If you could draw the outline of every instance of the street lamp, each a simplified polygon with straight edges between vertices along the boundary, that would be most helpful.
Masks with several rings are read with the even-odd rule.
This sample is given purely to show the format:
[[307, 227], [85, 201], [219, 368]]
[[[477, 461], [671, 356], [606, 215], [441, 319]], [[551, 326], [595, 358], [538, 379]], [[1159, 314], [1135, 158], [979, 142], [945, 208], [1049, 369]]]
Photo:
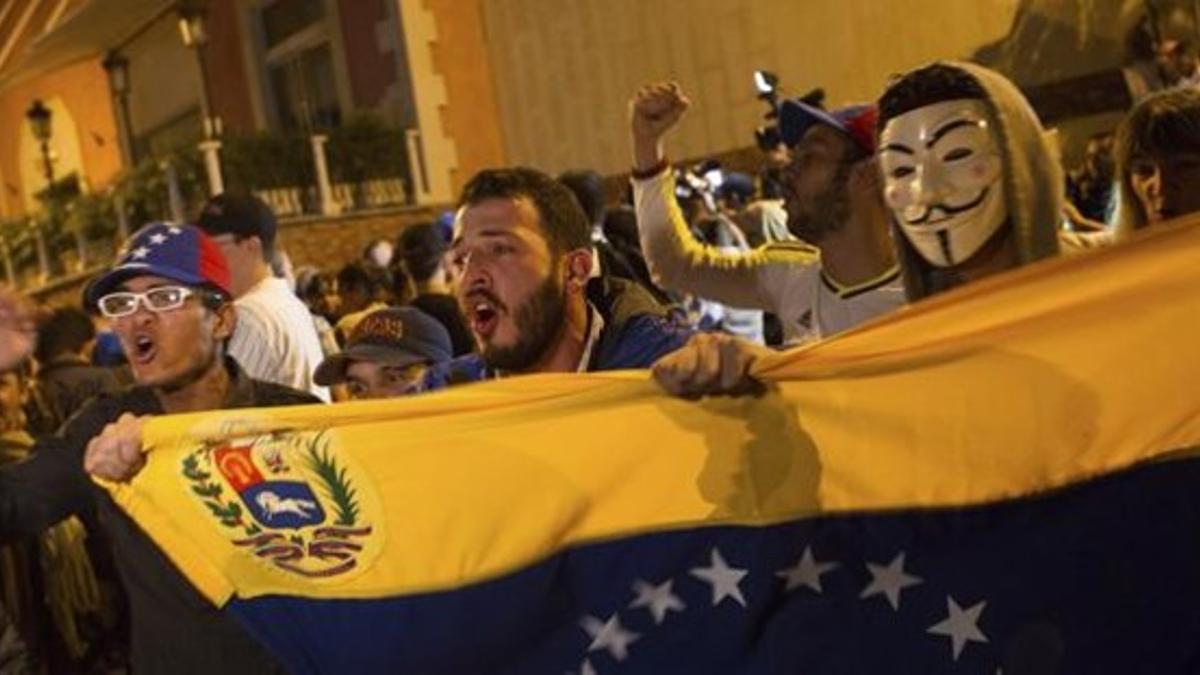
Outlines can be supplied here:
[[33, 134], [39, 142], [43, 157], [45, 174], [48, 185], [53, 184], [54, 179], [52, 162], [50, 152], [49, 143], [52, 133], [52, 113], [43, 103], [40, 99], [36, 99], [26, 112], [26, 116]]
[[129, 109], [130, 80], [129, 71], [129, 60], [118, 52], [110, 50], [102, 64], [108, 75], [110, 90], [117, 108], [117, 123], [120, 143], [122, 152], [127, 165], [132, 166], [137, 162], [132, 140], [132, 127]]
[[207, 42], [207, 10], [203, 2], [185, 1], [179, 3], [177, 11], [179, 15], [179, 27], [184, 45], [188, 47], [203, 47]]
[[179, 18], [178, 24], [183, 44], [187, 47], [195, 50], [201, 81], [200, 100], [202, 120], [205, 139], [211, 139], [219, 135], [220, 122], [213, 117], [209, 95], [207, 69], [203, 53], [204, 49], [208, 42], [207, 23], [207, 6], [203, 0], [181, 0], [176, 7]]

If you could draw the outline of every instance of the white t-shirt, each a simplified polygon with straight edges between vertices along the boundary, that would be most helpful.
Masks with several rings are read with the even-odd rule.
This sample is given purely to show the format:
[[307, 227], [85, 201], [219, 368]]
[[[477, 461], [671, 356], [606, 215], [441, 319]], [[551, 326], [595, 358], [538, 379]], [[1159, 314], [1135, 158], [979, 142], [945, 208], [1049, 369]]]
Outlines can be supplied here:
[[669, 169], [654, 177], [632, 181], [640, 239], [647, 264], [655, 280], [665, 289], [689, 293], [736, 308], [765, 310], [775, 314], [782, 323], [785, 342], [790, 345], [800, 344], [834, 335], [907, 304], [898, 266], [891, 268], [875, 279], [850, 287], [840, 286], [823, 272], [819, 250], [800, 242], [778, 242], [740, 253], [728, 253], [699, 243], [692, 237], [674, 196], [674, 178]]
[[313, 380], [313, 373], [324, 357], [314, 322], [308, 309], [282, 279], [268, 276], [235, 301], [238, 323], [229, 345], [229, 353], [251, 377], [280, 384], [311, 393], [325, 401], [331, 401], [328, 388], [316, 386]]

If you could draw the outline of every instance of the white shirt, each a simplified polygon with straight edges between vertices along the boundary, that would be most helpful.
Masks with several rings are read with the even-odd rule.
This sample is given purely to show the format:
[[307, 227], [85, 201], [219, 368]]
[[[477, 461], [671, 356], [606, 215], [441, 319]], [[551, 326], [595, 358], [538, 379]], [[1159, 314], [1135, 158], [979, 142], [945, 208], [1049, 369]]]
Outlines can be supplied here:
[[674, 196], [674, 179], [669, 169], [656, 176], [632, 181], [640, 239], [647, 264], [656, 282], [666, 289], [688, 293], [732, 307], [770, 311], [781, 320], [786, 344], [794, 345], [830, 336], [903, 306], [906, 300], [898, 266], [888, 270], [876, 278], [851, 287], [841, 286], [823, 272], [819, 250], [800, 242], [779, 242], [741, 253], [724, 253], [712, 247], [702, 245], [692, 237]]
[[311, 393], [327, 402], [331, 399], [327, 388], [316, 386], [313, 380], [313, 373], [324, 357], [314, 322], [307, 308], [282, 279], [268, 276], [235, 301], [238, 321], [234, 334], [229, 342], [229, 353], [251, 377], [280, 384]]

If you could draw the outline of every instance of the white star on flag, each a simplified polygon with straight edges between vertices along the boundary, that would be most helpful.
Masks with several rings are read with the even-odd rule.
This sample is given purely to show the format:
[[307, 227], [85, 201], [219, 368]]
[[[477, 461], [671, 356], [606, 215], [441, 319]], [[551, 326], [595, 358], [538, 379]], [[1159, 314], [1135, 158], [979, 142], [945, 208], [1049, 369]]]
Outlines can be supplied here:
[[714, 547], [711, 552], [711, 566], [690, 569], [690, 574], [711, 584], [713, 592], [713, 606], [717, 606], [724, 598], [728, 597], [745, 607], [747, 603], [739, 586], [742, 579], [748, 574], [748, 570], [729, 567], [721, 555], [718, 549]]
[[776, 572], [776, 576], [786, 580], [786, 591], [791, 591], [801, 586], [805, 586], [818, 593], [822, 593], [821, 576], [839, 565], [833, 562], [817, 562], [814, 558], [810, 546], [806, 546], [801, 558], [795, 566]]
[[922, 578], [907, 574], [904, 570], [905, 552], [900, 552], [887, 566], [870, 563], [866, 563], [868, 570], [872, 576], [872, 580], [860, 594], [860, 598], [864, 599], [876, 595], [884, 595], [893, 609], [898, 611], [900, 602], [900, 596], [903, 589], [923, 583]]
[[130, 257], [133, 259], [143, 259], [149, 254], [150, 250], [145, 247], [139, 247], [131, 252]]
[[656, 624], [662, 624], [669, 610], [682, 611], [686, 608], [685, 603], [672, 592], [673, 579], [656, 586], [639, 579], [634, 583], [633, 588], [638, 597], [628, 606], [632, 608], [646, 608], [653, 616]]
[[172, 235], [178, 235], [182, 233], [182, 229], [180, 227], [172, 225], [167, 228], [168, 233]]
[[606, 622], [589, 615], [583, 617], [580, 623], [583, 628], [593, 640], [588, 648], [588, 652], [602, 650], [607, 650], [615, 660], [622, 661], [627, 658], [629, 645], [640, 638], [639, 634], [624, 629], [619, 622], [618, 614], [614, 613]]
[[927, 632], [932, 634], [946, 636], [950, 638], [952, 644], [953, 660], [957, 660], [965, 646], [969, 642], [987, 643], [988, 639], [976, 625], [987, 602], [981, 602], [965, 610], [960, 607], [952, 597], [947, 596], [948, 616], [945, 620], [929, 628]]
[[156, 233], [150, 237], [151, 244], [160, 245], [167, 241], [167, 237], [160, 233]]

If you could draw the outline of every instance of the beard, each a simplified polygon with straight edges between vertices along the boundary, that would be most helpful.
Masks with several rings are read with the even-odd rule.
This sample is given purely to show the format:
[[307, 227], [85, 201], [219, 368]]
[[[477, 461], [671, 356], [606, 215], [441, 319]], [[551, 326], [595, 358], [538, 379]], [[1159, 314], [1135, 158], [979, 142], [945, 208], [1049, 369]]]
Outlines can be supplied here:
[[853, 166], [852, 162], [843, 161], [825, 188], [811, 199], [807, 212], [789, 213], [788, 228], [793, 235], [811, 244], [818, 244], [828, 233], [840, 230], [849, 217], [850, 205], [847, 190], [850, 172]]
[[544, 357], [563, 326], [565, 314], [565, 305], [561, 287], [553, 272], [538, 288], [528, 300], [517, 308], [514, 317], [517, 339], [512, 346], [481, 346], [482, 357], [489, 367], [504, 371], [519, 372], [528, 370]]

